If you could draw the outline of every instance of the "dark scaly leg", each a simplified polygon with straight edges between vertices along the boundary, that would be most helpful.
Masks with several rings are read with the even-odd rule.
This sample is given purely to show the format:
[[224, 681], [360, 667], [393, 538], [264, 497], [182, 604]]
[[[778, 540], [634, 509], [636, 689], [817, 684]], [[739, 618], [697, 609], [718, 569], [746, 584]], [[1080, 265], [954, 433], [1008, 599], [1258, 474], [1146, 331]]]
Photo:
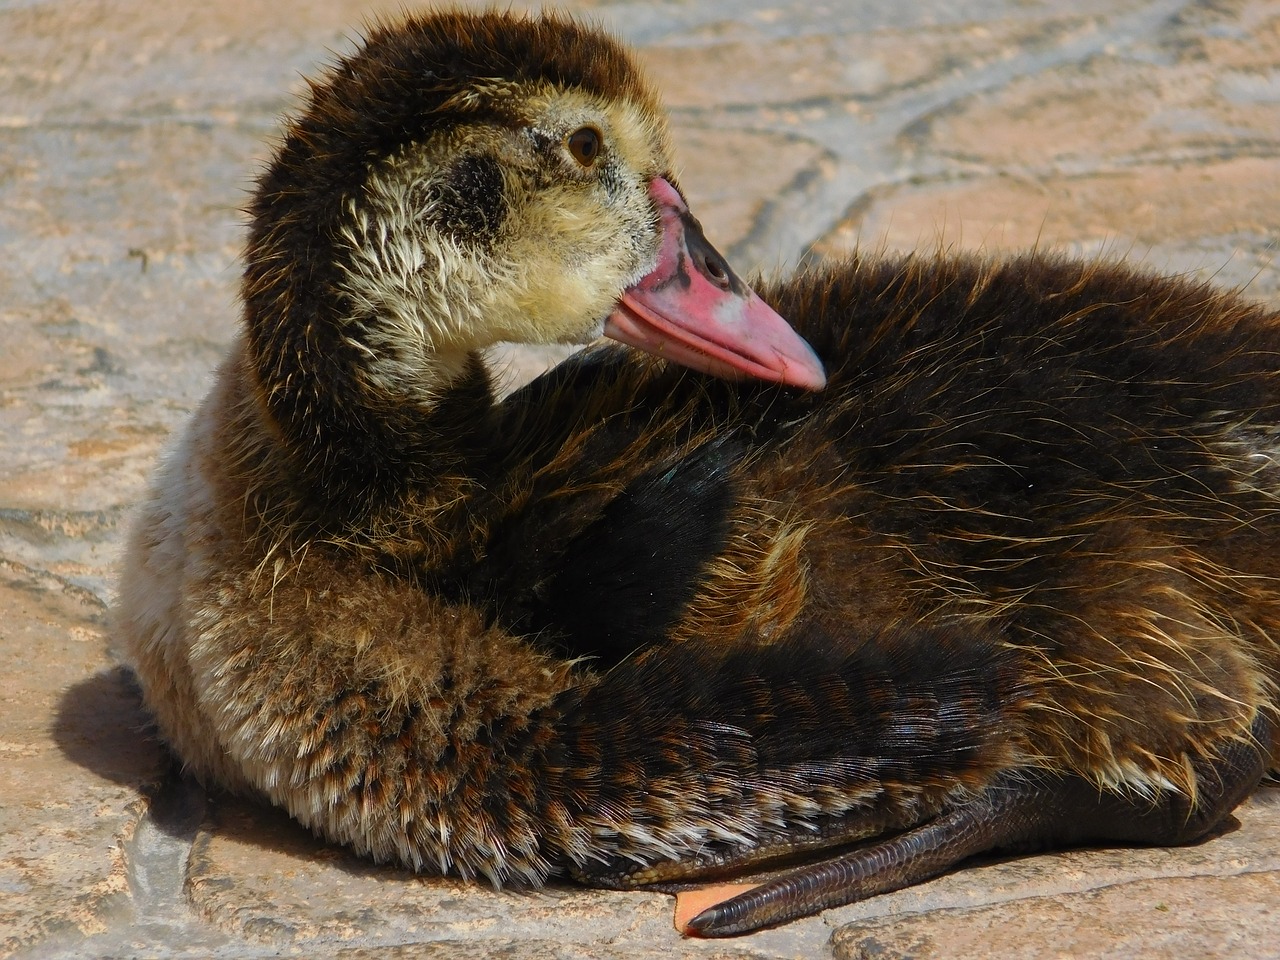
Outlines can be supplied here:
[[996, 850], [1035, 850], [1102, 841], [1178, 846], [1204, 838], [1255, 788], [1265, 772], [1272, 725], [1261, 713], [1252, 727], [1253, 742], [1229, 744], [1214, 760], [1195, 759], [1199, 793], [1194, 809], [1185, 795], [1169, 792], [1151, 801], [1105, 793], [1079, 777], [1036, 777], [1033, 773], [1006, 775], [973, 800], [942, 814], [931, 822], [825, 862], [802, 867], [704, 911], [691, 921], [686, 932], [695, 936], [716, 937], [742, 934], [925, 881], [976, 854]]

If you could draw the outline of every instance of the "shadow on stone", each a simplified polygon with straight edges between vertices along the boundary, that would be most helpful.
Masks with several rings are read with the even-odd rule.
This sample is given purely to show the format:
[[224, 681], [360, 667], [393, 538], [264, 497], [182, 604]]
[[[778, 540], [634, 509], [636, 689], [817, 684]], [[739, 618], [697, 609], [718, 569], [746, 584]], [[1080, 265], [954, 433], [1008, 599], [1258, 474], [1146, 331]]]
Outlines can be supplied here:
[[350, 876], [375, 876], [390, 880], [395, 878], [406, 880], [414, 876], [412, 872], [391, 864], [377, 864], [370, 858], [362, 857], [351, 850], [316, 837], [309, 829], [293, 819], [283, 810], [255, 800], [216, 792], [211, 797], [210, 813], [205, 822], [205, 828], [209, 834], [235, 846], [284, 856], [292, 860], [330, 867]]
[[378, 867], [344, 849], [326, 844], [283, 812], [252, 798], [243, 798], [206, 788], [184, 773], [162, 743], [144, 707], [133, 674], [120, 665], [68, 687], [58, 704], [51, 733], [57, 745], [66, 758], [96, 775], [135, 790], [147, 804], [147, 816], [157, 829], [174, 838], [190, 842], [201, 828], [253, 846], [311, 860], [331, 862], [358, 874], [371, 870], [395, 870]]
[[65, 757], [96, 775], [135, 790], [146, 805], [146, 818], [156, 829], [173, 838], [190, 843], [205, 818], [207, 797], [204, 788], [191, 777], [184, 774], [157, 736], [131, 672], [120, 666], [97, 674], [68, 688], [60, 700], [51, 735]]
[[55, 743], [69, 760], [112, 782], [135, 787], [142, 792], [152, 792], [169, 771], [172, 761], [156, 737], [130, 672], [122, 666], [92, 676], [67, 688], [59, 703], [51, 732]]

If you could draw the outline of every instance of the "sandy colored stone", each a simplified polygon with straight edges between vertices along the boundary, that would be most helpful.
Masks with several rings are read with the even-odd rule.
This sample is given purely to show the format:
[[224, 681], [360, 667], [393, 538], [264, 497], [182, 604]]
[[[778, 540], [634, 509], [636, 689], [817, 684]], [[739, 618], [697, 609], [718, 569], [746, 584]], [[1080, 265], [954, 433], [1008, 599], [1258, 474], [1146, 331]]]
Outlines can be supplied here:
[[1221, 0], [1221, 2], [1186, 5], [1173, 20], [1164, 36], [1164, 46], [1176, 54], [1178, 61], [1186, 63], [1207, 62], [1220, 71], [1237, 70], [1247, 72], [1264, 80], [1274, 81], [1276, 68], [1280, 61], [1280, 8], [1267, 0]]
[[1174, 272], [1191, 272], [1224, 285], [1252, 284], [1254, 296], [1271, 297], [1280, 283], [1280, 273], [1268, 248], [1280, 222], [1280, 192], [1262, 188], [1278, 175], [1274, 160], [1245, 157], [1198, 165], [1139, 167], [1086, 176], [1059, 176], [1034, 179], [1006, 175], [887, 188], [870, 197], [814, 248], [826, 256], [853, 249], [904, 251], [972, 250], [992, 254], [1008, 250], [1049, 249], [1088, 257], [1101, 255]]
[[1018, 76], [1002, 86], [962, 98], [909, 127], [909, 135], [920, 149], [975, 163], [1033, 171], [1086, 169], [1104, 171], [1122, 164], [1163, 162], [1174, 166], [1189, 161], [1246, 155], [1274, 156], [1280, 112], [1280, 9], [1269, 3], [1232, 2], [1190, 6], [1159, 23], [1153, 33], [1124, 50], [1104, 46], [1097, 56]]
[[[392, 947], [373, 947], [342, 950], [341, 960], [651, 960], [660, 960], [673, 954], [660, 944], [591, 945], [586, 947], [557, 940], [524, 941], [520, 942], [489, 940], [470, 942], [449, 941], [436, 943], [417, 943]], [[702, 944], [695, 954], [701, 960], [763, 960], [764, 955], [752, 950], [728, 944]]]
[[132, 913], [126, 848], [146, 807], [143, 790], [158, 779], [168, 764], [155, 745], [141, 733], [146, 721], [126, 680], [105, 658], [101, 604], [49, 577], [0, 561], [0, 659], [6, 664], [0, 687], [0, 921], [0, 956], [24, 946], [80, 939], [127, 920]]
[[995, 23], [927, 26], [912, 30], [888, 28], [799, 33], [791, 36], [775, 36], [760, 27], [737, 31], [746, 35], [725, 41], [705, 38], [704, 42], [655, 45], [644, 49], [643, 58], [663, 92], [664, 101], [673, 111], [703, 114], [714, 109], [819, 104], [826, 102], [863, 102], [933, 80], [963, 65], [970, 68], [999, 60], [1011, 50], [1031, 48], [1071, 31], [1085, 28], [1087, 17], [1063, 17], [1059, 10], [1042, 21], [999, 21]]
[[1164, 960], [1168, 958], [1231, 958], [1235, 960], [1271, 960], [1276, 957], [1280, 920], [1280, 873], [1272, 871], [1221, 877], [1179, 878], [1128, 883], [1086, 893], [1026, 899], [978, 909], [939, 910], [923, 916], [897, 918], [843, 927], [832, 938], [837, 960], [982, 960], [999, 957], [1045, 960], [1070, 957], [1123, 957], [1129, 960]]
[[1280, 88], [1269, 90], [1266, 75], [1252, 74], [1261, 84], [1249, 85], [1247, 72], [1232, 73], [1229, 80], [1213, 64], [1203, 62], [1153, 70], [1151, 65], [1103, 57], [1085, 64], [1020, 78], [992, 95], [977, 96], [938, 114], [912, 129], [911, 149], [929, 151], [967, 164], [1027, 172], [1109, 170], [1137, 163], [1181, 164], [1237, 152], [1270, 154], [1280, 128]]
[[460, 939], [533, 939], [555, 933], [568, 934], [575, 928], [593, 931], [592, 942], [608, 942], [647, 926], [653, 935], [663, 924], [671, 938], [669, 897], [649, 894], [609, 894], [564, 886], [528, 893], [487, 890], [458, 880], [423, 878], [371, 862], [314, 840], [307, 831], [277, 811], [229, 799], [220, 802], [198, 841], [188, 872], [188, 894], [198, 913], [219, 926], [268, 943], [369, 939], [376, 941]]
[[746, 112], [761, 106], [810, 105], [826, 101], [875, 100], [967, 70], [978, 69], [1022, 52], [1051, 48], [1078, 34], [1098, 31], [1106, 22], [1143, 6], [1130, 0], [1005, 5], [999, 10], [979, 2], [935, 4], [740, 2], [731, 11], [713, 4], [686, 4], [681, 11], [668, 7], [654, 17], [640, 18], [621, 3], [615, 11], [621, 24], [634, 26], [647, 41], [642, 55], [663, 90], [667, 104], [677, 111], [705, 112], [726, 109]]
[[859, 245], [864, 250], [970, 249], [993, 253], [1008, 249], [1051, 248], [1078, 255], [1136, 259], [1162, 271], [1189, 272], [1229, 285], [1249, 285], [1254, 296], [1274, 297], [1280, 284], [1273, 256], [1280, 194], [1268, 186], [1276, 181], [1276, 132], [1280, 127], [1280, 77], [1269, 64], [1280, 47], [1280, 11], [1272, 4], [1235, 3], [1186, 10], [1125, 51], [1106, 48], [1098, 56], [1016, 76], [1007, 83], [958, 97], [901, 128], [898, 145], [906, 162], [930, 173], [876, 186], [858, 198], [841, 221], [813, 246], [816, 253], [829, 256]]
[[[449, 942], [469, 957], [479, 948], [535, 957], [548, 939], [560, 944], [563, 956], [612, 956], [611, 948], [631, 955], [776, 957], [790, 954], [778, 943], [796, 932], [772, 933], [726, 945], [682, 939], [673, 928], [674, 898], [662, 894], [600, 891], [562, 884], [525, 892], [499, 891], [458, 880], [424, 877], [370, 862], [316, 840], [282, 813], [228, 797], [217, 802], [197, 839], [187, 872], [187, 895], [197, 915], [226, 932], [280, 949], [339, 943], [380, 944]], [[819, 929], [818, 948], [829, 934]]]
[[250, 139], [233, 131], [161, 125], [143, 132], [108, 131], [92, 137], [25, 129], [7, 135], [10, 156], [28, 162], [36, 172], [23, 186], [26, 208], [0, 208], [0, 248], [9, 272], [8, 293], [0, 309], [0, 334], [11, 347], [0, 384], [0, 435], [7, 468], [0, 481], [6, 507], [94, 511], [135, 501], [155, 454], [171, 430], [204, 390], [208, 374], [234, 328], [233, 266], [237, 192], [230, 162]]

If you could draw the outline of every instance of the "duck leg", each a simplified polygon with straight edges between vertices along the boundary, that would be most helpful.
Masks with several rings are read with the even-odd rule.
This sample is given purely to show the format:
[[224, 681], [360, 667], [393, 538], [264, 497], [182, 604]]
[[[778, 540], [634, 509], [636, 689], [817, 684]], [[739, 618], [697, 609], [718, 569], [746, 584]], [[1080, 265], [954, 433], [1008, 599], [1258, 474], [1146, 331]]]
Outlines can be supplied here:
[[1271, 723], [1260, 713], [1251, 730], [1253, 742], [1232, 742], [1214, 759], [1194, 759], [1199, 793], [1195, 801], [1171, 790], [1152, 800], [1107, 794], [1080, 777], [1011, 773], [1002, 777], [970, 801], [954, 807], [928, 823], [832, 859], [797, 869], [701, 912], [690, 921], [685, 933], [713, 938], [741, 934], [924, 881], [977, 854], [997, 850], [1029, 851], [1102, 841], [1179, 846], [1203, 839], [1256, 787], [1266, 770], [1265, 744], [1270, 743]]

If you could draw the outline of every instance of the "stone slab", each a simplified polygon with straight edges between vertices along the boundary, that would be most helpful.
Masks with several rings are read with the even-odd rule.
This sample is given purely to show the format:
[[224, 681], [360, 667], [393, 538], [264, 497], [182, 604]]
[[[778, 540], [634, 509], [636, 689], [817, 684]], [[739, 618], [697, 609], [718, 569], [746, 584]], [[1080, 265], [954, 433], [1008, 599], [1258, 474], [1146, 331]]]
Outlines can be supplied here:
[[922, 916], [889, 920], [842, 929], [833, 938], [837, 960], [902, 960], [937, 957], [955, 960], [982, 960], [993, 957], [1016, 957], [1032, 960], [1069, 957], [1123, 957], [1129, 960], [1163, 960], [1167, 958], [1232, 958], [1236, 960], [1271, 960], [1277, 956], [1277, 936], [1280, 932], [1280, 873], [1270, 871], [1219, 877], [1176, 878], [1123, 884], [1085, 893], [1025, 899], [977, 909], [941, 910]]
[[121, 671], [109, 669], [103, 649], [101, 604], [85, 591], [66, 585], [55, 578], [0, 560], [0, 660], [6, 665], [0, 685], [0, 918], [0, 957], [30, 946], [79, 941], [132, 918], [127, 848], [147, 807], [145, 796], [168, 767], [168, 760], [145, 734], [146, 720], [133, 689]]

